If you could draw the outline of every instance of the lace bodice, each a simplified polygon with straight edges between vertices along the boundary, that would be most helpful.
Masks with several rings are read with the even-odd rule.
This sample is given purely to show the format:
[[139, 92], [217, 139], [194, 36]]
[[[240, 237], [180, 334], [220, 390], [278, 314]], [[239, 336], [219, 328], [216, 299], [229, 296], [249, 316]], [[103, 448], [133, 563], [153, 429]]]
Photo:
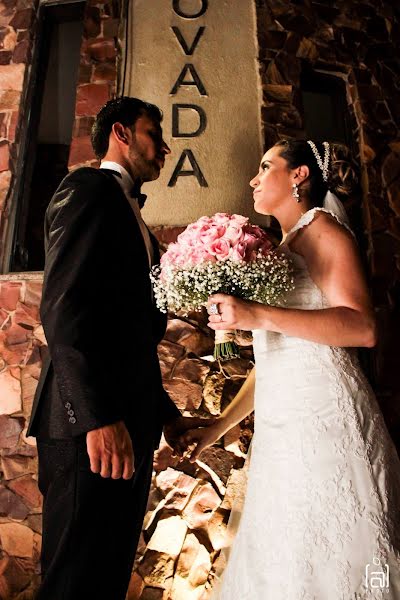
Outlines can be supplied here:
[[344, 227], [354, 236], [354, 233], [347, 222], [339, 218], [337, 214], [332, 211], [322, 207], [314, 207], [309, 210], [303, 214], [294, 226], [290, 230], [287, 235], [284, 244], [288, 243], [295, 233], [300, 229], [311, 223], [315, 217], [318, 212], [323, 212], [332, 216], [338, 223]]
[[314, 309], [322, 309], [329, 306], [329, 302], [320, 289], [314, 282], [309, 273], [305, 259], [299, 254], [291, 250], [290, 244], [296, 232], [308, 225], [312, 222], [318, 212], [324, 212], [331, 215], [341, 225], [354, 235], [348, 224], [340, 220], [336, 214], [328, 210], [321, 207], [314, 207], [302, 215], [301, 217], [288, 233], [284, 241], [279, 247], [279, 251], [285, 253], [291, 260], [294, 270], [295, 289], [289, 293], [286, 299], [285, 306], [289, 308], [301, 308], [309, 310]]

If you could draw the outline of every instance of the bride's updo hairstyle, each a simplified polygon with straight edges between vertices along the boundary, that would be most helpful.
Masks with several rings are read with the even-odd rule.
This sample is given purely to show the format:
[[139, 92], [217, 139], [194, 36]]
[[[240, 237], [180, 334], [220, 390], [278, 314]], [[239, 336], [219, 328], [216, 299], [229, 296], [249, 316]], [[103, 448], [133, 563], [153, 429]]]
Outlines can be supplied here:
[[[310, 174], [304, 185], [299, 187], [301, 198], [302, 188], [306, 189], [312, 207], [321, 207], [328, 189], [335, 194], [342, 200], [356, 192], [358, 180], [357, 169], [346, 146], [334, 143], [329, 143], [330, 157], [328, 168], [328, 180], [324, 181], [323, 174], [311, 147], [307, 140], [280, 140], [274, 145], [281, 148], [280, 156], [286, 160], [290, 169], [307, 164]], [[325, 151], [322, 142], [315, 142], [319, 155], [323, 159]]]

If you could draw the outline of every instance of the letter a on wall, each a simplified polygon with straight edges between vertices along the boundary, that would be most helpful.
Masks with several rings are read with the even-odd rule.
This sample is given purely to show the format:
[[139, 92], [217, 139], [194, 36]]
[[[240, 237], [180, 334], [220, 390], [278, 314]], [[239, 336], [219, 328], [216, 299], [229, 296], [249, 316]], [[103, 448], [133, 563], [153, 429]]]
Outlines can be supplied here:
[[[171, 95], [175, 95], [178, 91], [181, 86], [193, 86], [197, 87], [199, 94], [203, 96], [207, 96], [207, 93], [205, 87], [200, 78], [193, 64], [187, 63], [182, 70], [178, 78], [170, 92]], [[185, 79], [185, 75], [189, 72], [193, 79], [189, 80]]]
[[[176, 166], [169, 182], [168, 183], [168, 187], [173, 187], [176, 185], [178, 177], [183, 176], [195, 176], [197, 179], [201, 187], [208, 187], [208, 184], [194, 156], [192, 151], [189, 149], [185, 149], [182, 153]], [[191, 165], [192, 169], [188, 170], [183, 168], [184, 163], [186, 158], [187, 158]]]

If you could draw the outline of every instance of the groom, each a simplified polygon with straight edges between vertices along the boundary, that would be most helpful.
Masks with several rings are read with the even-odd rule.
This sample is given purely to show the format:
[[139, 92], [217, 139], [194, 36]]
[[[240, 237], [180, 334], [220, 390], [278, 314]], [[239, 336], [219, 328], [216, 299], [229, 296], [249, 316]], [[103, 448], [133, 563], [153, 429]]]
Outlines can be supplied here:
[[178, 437], [187, 429], [200, 424], [198, 419], [183, 418], [162, 387], [157, 347], [165, 332], [166, 318], [157, 309], [152, 298], [148, 269], [159, 260], [158, 244], [142, 220], [140, 210], [145, 198], [140, 192], [141, 182], [157, 179], [170, 150], [163, 138], [161, 126], [162, 114], [156, 106], [134, 98], [122, 97], [107, 103], [98, 114], [92, 130], [92, 143], [96, 156], [101, 159], [100, 169], [84, 167], [71, 172], [59, 186], [47, 209], [45, 226], [46, 252], [41, 317], [48, 344], [48, 353], [36, 393], [28, 434], [37, 437], [39, 464], [39, 486], [44, 498], [43, 512], [42, 581], [37, 600], [75, 600], [80, 597], [101, 600], [124, 600], [145, 512], [152, 472], [153, 452], [158, 446], [163, 428], [167, 442], [180, 454]]

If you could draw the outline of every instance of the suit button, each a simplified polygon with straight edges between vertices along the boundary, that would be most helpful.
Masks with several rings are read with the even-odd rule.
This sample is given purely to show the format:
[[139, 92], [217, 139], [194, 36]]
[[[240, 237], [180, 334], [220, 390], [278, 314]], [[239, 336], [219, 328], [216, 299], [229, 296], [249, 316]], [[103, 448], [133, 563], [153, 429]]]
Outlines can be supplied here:
[[70, 402], [66, 402], [65, 404], [65, 408], [68, 409], [70, 409], [72, 405], [71, 404]]
[[74, 416], [74, 412], [71, 408], [70, 410], [68, 410], [67, 414], [70, 416]]
[[69, 418], [69, 422], [72, 424], [75, 424], [76, 422], [76, 418], [72, 416]]

